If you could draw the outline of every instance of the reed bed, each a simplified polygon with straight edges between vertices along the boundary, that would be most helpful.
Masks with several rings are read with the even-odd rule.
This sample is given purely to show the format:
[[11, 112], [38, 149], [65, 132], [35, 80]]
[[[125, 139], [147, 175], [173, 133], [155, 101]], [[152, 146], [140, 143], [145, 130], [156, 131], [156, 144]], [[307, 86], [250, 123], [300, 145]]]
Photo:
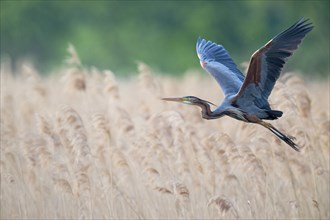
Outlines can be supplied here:
[[139, 62], [136, 75], [126, 80], [118, 78], [109, 70], [102, 71], [81, 65], [78, 57], [71, 47], [71, 57], [66, 67], [47, 77], [41, 77], [35, 69], [26, 64], [14, 75], [5, 63], [1, 69], [1, 219], [330, 219], [329, 184], [329, 132], [330, 128], [329, 111], [329, 84], [320, 82], [306, 82], [294, 73], [285, 73], [276, 85], [270, 99], [273, 107], [284, 111], [284, 116], [272, 124], [284, 132], [294, 136], [302, 149], [300, 153], [293, 150], [261, 126], [240, 122], [230, 118], [209, 121], [201, 119], [200, 110], [196, 107], [161, 101], [160, 97], [195, 95], [215, 103], [223, 98], [215, 81], [204, 72], [188, 71], [182, 79], [157, 75], [145, 64]]

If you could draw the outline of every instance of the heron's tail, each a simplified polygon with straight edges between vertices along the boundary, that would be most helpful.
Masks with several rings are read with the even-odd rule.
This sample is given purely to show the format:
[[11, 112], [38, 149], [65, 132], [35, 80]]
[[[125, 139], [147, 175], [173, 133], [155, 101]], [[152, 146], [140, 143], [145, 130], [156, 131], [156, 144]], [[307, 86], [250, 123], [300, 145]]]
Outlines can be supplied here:
[[283, 112], [282, 111], [274, 110], [267, 110], [266, 112], [268, 115], [268, 117], [263, 119], [269, 120], [273, 120], [277, 119], [283, 115]]
[[278, 137], [286, 143], [295, 150], [299, 152], [300, 151], [299, 146], [295, 143], [294, 142], [295, 138], [290, 136], [287, 136], [285, 135], [270, 124], [262, 121], [261, 121], [257, 124], [259, 124], [267, 128], [268, 129]]

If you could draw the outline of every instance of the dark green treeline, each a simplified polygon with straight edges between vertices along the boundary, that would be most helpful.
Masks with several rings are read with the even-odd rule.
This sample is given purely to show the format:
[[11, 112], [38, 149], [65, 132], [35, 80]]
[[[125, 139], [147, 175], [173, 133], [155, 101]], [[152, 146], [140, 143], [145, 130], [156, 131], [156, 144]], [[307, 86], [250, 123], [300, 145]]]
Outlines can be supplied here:
[[26, 58], [32, 60], [39, 69], [46, 73], [53, 69], [62, 65], [66, 55], [66, 48], [70, 42], [74, 45], [85, 65], [92, 65], [102, 69], [110, 69], [119, 74], [124, 74], [136, 72], [136, 61], [143, 61], [163, 73], [180, 74], [189, 69], [198, 68], [199, 63], [195, 51], [195, 45], [198, 35], [223, 45], [238, 64], [249, 59], [251, 54], [271, 38], [292, 24], [301, 17], [310, 18], [315, 26], [314, 30], [307, 36], [300, 48], [290, 60], [286, 68], [290, 70], [300, 70], [304, 73], [322, 76], [328, 75], [329, 67], [329, 1], [179, 1], [11, 1], [1, 0], [1, 58], [9, 57], [13, 62]]

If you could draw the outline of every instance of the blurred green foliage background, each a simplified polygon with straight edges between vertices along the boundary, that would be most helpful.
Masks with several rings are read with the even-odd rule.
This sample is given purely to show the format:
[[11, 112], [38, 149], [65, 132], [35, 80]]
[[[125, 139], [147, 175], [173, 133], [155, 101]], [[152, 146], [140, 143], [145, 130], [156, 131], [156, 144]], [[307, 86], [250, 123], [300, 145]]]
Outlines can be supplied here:
[[180, 74], [189, 69], [199, 68], [199, 64], [195, 49], [196, 39], [200, 36], [224, 45], [237, 64], [248, 60], [253, 52], [281, 31], [290, 26], [301, 17], [310, 18], [316, 28], [307, 36], [300, 48], [290, 60], [286, 66], [286, 70], [298, 70], [312, 76], [329, 76], [329, 0], [319, 1], [315, 0], [307, 1], [177, 1], [13, 1], [1, 0], [1, 59], [8, 58], [14, 63], [22, 59], [29, 58], [44, 74], [62, 65], [66, 55], [66, 49], [70, 42], [74, 45], [84, 65], [93, 65], [100, 69], [109, 69], [118, 74], [127, 74], [136, 72], [136, 61], [143, 61], [162, 73]]

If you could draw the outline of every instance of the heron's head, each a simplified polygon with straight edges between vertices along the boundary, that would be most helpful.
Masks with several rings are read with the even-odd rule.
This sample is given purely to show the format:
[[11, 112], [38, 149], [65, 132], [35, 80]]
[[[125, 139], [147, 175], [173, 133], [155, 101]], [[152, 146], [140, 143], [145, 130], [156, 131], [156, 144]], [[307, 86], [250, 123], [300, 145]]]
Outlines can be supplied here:
[[216, 106], [216, 105], [208, 101], [204, 100], [201, 99], [194, 96], [183, 96], [185, 97], [168, 98], [162, 98], [163, 100], [168, 101], [173, 101], [187, 104], [194, 105], [206, 104], [205, 103], [215, 106]]

